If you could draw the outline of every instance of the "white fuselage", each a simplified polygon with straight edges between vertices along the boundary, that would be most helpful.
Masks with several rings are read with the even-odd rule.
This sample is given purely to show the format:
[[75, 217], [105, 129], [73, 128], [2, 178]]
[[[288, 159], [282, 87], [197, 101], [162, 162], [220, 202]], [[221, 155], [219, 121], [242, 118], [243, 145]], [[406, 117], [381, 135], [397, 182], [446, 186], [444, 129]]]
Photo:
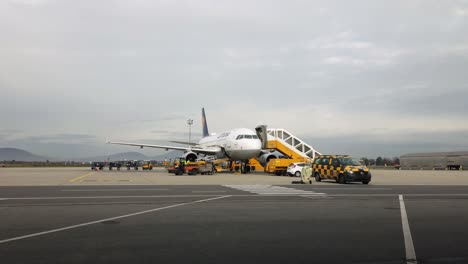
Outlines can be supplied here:
[[247, 160], [258, 157], [261, 151], [261, 141], [253, 130], [242, 128], [241, 128], [217, 134], [211, 135], [207, 137], [203, 138], [199, 141], [199, 147], [219, 147], [223, 150], [216, 154], [217, 158], [225, 158], [227, 157], [233, 160], [238, 160], [242, 161]]

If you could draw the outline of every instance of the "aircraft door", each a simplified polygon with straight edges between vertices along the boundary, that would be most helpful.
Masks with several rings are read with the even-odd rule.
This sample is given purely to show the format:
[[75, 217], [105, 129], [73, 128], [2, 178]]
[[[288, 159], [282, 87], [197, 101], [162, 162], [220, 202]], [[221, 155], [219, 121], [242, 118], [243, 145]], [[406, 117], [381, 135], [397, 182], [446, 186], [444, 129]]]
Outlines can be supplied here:
[[265, 125], [260, 125], [255, 128], [257, 134], [262, 144], [261, 148], [263, 149], [267, 149], [268, 134], [267, 133], [267, 126]]

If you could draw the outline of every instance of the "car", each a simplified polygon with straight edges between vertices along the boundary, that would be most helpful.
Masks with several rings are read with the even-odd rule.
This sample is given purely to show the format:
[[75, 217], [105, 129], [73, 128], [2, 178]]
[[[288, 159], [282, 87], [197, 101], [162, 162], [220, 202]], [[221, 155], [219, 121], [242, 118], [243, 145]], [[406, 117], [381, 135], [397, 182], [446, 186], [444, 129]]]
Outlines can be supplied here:
[[126, 164], [127, 170], [131, 170], [129, 169], [134, 168], [134, 170], [138, 170], [138, 161], [128, 161]]
[[142, 167], [143, 170], [152, 170], [153, 168], [153, 164], [149, 162], [147, 163], [145, 163]]
[[91, 166], [91, 170], [103, 170], [104, 166], [104, 163], [102, 162], [92, 162]]
[[314, 160], [312, 170], [312, 175], [318, 183], [323, 179], [330, 179], [334, 180], [338, 183], [344, 184], [350, 182], [362, 182], [363, 184], [367, 184], [371, 181], [372, 177], [370, 170], [358, 160], [351, 157], [347, 155], [320, 155]]
[[113, 170], [111, 169], [116, 168], [117, 170], [121, 170], [120, 169], [122, 165], [120, 162], [109, 162], [108, 164], [109, 170]]
[[302, 162], [298, 162], [296, 163], [291, 163], [287, 168], [287, 174], [290, 176], [301, 177], [301, 173], [306, 163]]

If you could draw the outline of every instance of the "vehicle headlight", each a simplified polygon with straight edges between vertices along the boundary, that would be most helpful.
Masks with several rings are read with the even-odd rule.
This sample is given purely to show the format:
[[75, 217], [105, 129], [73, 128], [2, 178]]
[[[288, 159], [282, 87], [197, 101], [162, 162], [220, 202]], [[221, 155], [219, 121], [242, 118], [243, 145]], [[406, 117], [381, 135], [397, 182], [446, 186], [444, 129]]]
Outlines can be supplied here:
[[351, 171], [348, 171], [349, 174], [353, 174], [355, 172]]

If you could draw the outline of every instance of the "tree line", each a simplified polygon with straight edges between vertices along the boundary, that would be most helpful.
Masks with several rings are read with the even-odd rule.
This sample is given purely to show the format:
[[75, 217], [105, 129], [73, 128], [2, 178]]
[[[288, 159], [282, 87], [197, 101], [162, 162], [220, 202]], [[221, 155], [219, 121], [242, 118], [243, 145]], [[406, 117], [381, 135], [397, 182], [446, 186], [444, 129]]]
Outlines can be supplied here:
[[380, 156], [376, 158], [375, 159], [371, 158], [370, 159], [366, 157], [362, 157], [361, 160], [366, 166], [393, 166], [400, 165], [400, 159], [397, 157], [389, 158]]

